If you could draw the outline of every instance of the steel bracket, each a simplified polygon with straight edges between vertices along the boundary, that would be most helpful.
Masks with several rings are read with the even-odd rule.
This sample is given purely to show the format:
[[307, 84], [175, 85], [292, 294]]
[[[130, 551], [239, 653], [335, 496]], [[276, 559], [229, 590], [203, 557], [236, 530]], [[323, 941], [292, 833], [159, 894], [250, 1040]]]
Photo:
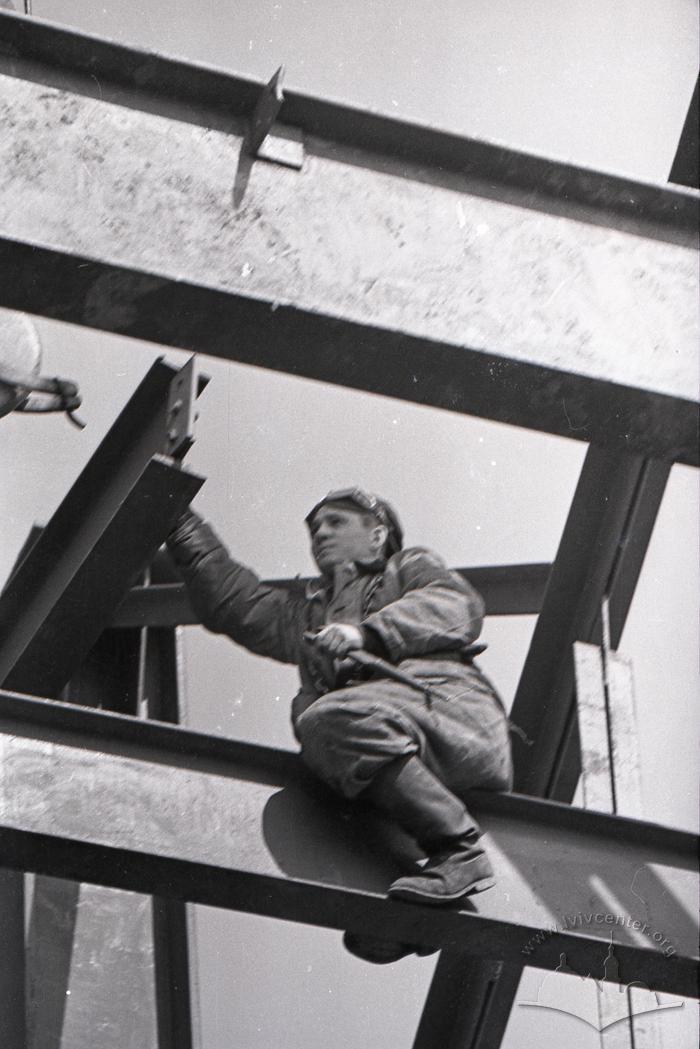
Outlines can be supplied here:
[[195, 408], [195, 400], [208, 381], [207, 377], [199, 377], [195, 358], [193, 354], [185, 365], [177, 372], [171, 381], [167, 404], [167, 433], [164, 454], [181, 461], [195, 441], [195, 424], [199, 415]]
[[262, 89], [248, 128], [243, 145], [243, 150], [252, 157], [300, 170], [303, 164], [304, 156], [303, 134], [300, 128], [275, 122], [284, 100], [283, 88], [284, 66], [280, 66], [271, 79]]

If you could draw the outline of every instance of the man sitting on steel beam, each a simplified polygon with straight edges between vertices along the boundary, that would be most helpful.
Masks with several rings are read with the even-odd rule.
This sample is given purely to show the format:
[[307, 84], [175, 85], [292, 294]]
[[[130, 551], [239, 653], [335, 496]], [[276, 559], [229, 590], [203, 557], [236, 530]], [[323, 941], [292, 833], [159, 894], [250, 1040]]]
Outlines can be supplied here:
[[[255, 572], [233, 561], [211, 528], [191, 511], [182, 517], [167, 542], [187, 584], [192, 603], [205, 628], [228, 636], [252, 652], [300, 666], [301, 687], [292, 704], [292, 721], [305, 764], [344, 798], [365, 798], [399, 823], [424, 849], [428, 858], [419, 874], [399, 878], [387, 889], [390, 897], [440, 906], [493, 886], [493, 871], [479, 841], [480, 829], [461, 799], [470, 789], [509, 790], [513, 783], [507, 717], [495, 689], [474, 663], [484, 610], [482, 598], [435, 554], [421, 547], [403, 548], [402, 529], [395, 511], [386, 501], [356, 488], [331, 492], [314, 506], [306, 518], [313, 556], [321, 574], [302, 594], [262, 584]], [[384, 945], [347, 934], [345, 946], [371, 961], [392, 961], [415, 949], [406, 945]]]

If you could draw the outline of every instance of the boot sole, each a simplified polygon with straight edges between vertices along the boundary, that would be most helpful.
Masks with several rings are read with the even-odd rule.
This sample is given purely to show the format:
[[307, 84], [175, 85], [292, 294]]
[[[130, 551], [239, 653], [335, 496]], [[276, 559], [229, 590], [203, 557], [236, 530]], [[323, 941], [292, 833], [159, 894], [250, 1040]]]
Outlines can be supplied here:
[[390, 964], [413, 954], [424, 957], [437, 952], [440, 948], [434, 947], [426, 947], [382, 940], [372, 937], [366, 937], [346, 932], [343, 938], [343, 944], [347, 951], [356, 957], [373, 964]]
[[387, 894], [393, 899], [399, 899], [410, 902], [422, 903], [428, 905], [439, 906], [443, 904], [451, 903], [470, 895], [485, 891], [494, 886], [496, 882], [495, 877], [485, 877], [474, 882], [466, 888], [451, 894], [431, 894], [408, 888], [389, 889]]

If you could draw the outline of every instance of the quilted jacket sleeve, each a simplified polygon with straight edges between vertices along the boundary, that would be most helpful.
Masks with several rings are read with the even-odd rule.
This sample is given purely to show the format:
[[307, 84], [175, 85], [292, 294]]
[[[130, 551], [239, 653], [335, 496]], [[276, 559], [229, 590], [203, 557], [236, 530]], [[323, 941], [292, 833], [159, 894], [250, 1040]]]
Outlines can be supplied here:
[[297, 663], [303, 630], [303, 600], [285, 590], [263, 584], [255, 572], [233, 560], [213, 529], [190, 510], [180, 520], [168, 539], [167, 545], [186, 583], [191, 602], [203, 625], [210, 631], [225, 634], [250, 651], [282, 662]]
[[387, 566], [385, 587], [389, 597], [388, 604], [364, 618], [362, 625], [365, 629], [375, 632], [394, 662], [420, 655], [442, 651], [460, 651], [480, 636], [485, 605], [479, 594], [456, 573], [449, 570], [442, 559], [430, 551], [422, 548], [410, 548], [392, 557]]

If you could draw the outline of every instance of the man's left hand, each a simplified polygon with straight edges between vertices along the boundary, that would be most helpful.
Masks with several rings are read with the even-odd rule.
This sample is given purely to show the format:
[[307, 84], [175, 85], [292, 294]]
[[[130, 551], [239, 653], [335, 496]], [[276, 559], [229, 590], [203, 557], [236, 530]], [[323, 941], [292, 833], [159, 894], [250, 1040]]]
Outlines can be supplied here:
[[353, 649], [362, 649], [364, 645], [364, 638], [361, 629], [355, 625], [339, 623], [333, 623], [321, 629], [314, 637], [314, 644], [324, 652], [335, 658], [341, 658]]

